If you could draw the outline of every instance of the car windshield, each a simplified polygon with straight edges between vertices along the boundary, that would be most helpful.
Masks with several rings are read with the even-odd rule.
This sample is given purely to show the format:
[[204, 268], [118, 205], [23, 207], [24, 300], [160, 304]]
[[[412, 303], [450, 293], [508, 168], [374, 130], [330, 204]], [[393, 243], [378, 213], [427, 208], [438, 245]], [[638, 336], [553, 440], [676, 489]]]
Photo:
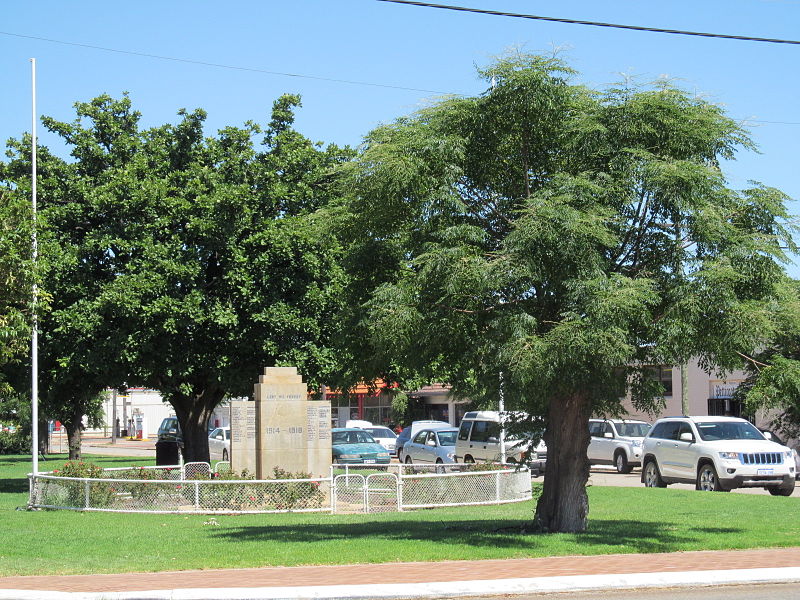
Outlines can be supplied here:
[[384, 427], [376, 427], [374, 428], [366, 428], [365, 430], [375, 437], [382, 438], [397, 438], [396, 434], [389, 429]]
[[629, 423], [615, 423], [617, 429], [620, 436], [629, 437], [645, 437], [647, 433], [650, 429], [652, 425], [645, 423]]
[[731, 422], [722, 421], [718, 422], [706, 422], [696, 423], [700, 438], [706, 441], [747, 439], [752, 440], [764, 440], [763, 435], [759, 432], [757, 428], [748, 422]]
[[456, 442], [456, 437], [458, 433], [458, 430], [454, 430], [450, 431], [442, 431], [438, 433], [439, 444], [442, 446], [455, 446]]
[[341, 431], [332, 433], [332, 444], [347, 444], [370, 443], [375, 443], [373, 438], [367, 431], [357, 431]]

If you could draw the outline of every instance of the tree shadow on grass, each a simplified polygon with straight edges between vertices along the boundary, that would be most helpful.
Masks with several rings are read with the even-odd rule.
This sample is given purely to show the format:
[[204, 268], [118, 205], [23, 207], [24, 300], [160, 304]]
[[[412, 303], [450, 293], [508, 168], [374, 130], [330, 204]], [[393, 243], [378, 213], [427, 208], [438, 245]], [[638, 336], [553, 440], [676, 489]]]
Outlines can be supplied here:
[[536, 554], [540, 551], [551, 550], [576, 553], [576, 546], [584, 546], [586, 554], [606, 553], [599, 547], [606, 547], [608, 553], [646, 553], [675, 551], [700, 542], [705, 536], [722, 534], [733, 535], [741, 534], [743, 530], [733, 527], [690, 527], [685, 523], [657, 522], [644, 522], [628, 520], [592, 520], [588, 531], [578, 534], [543, 534], [522, 532], [528, 521], [471, 520], [467, 522], [426, 520], [403, 520], [399, 521], [377, 521], [357, 523], [318, 523], [303, 525], [239, 527], [229, 528], [215, 533], [214, 537], [228, 541], [268, 543], [288, 542], [313, 544], [372, 537], [393, 542], [410, 542], [419, 541], [476, 547], [491, 547]]

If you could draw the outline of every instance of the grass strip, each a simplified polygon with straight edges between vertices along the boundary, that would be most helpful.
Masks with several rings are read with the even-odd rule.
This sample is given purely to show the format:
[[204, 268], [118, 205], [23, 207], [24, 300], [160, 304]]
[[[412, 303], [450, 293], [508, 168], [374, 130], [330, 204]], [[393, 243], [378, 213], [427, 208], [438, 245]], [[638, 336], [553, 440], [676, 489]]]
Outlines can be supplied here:
[[[423, 510], [364, 515], [294, 514], [238, 515], [162, 515], [16, 510], [27, 503], [29, 461], [28, 457], [0, 456], [0, 576], [43, 574], [78, 574], [246, 567], [539, 557], [543, 556], [662, 552], [795, 546], [800, 538], [800, 515], [798, 499], [744, 494], [699, 493], [687, 490], [610, 487], [589, 487], [590, 525], [586, 533], [541, 535], [521, 532], [532, 517], [534, 505], [530, 502], [507, 505]], [[124, 466], [152, 464], [152, 459], [92, 457], [92, 461], [103, 466]], [[42, 471], [58, 467], [58, 459], [42, 464]]]

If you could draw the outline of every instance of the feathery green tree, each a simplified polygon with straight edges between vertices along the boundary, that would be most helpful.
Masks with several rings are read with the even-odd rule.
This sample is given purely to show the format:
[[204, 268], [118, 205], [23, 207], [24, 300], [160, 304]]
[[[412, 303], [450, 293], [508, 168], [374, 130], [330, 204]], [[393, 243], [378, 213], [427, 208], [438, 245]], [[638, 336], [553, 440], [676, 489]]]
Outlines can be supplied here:
[[455, 392], [494, 406], [502, 384], [507, 408], [524, 410], [544, 421], [548, 454], [544, 487], [534, 518], [539, 530], [555, 532], [583, 531], [588, 525], [588, 419], [594, 413], [618, 413], [626, 393], [638, 408], [654, 408], [660, 387], [648, 378], [648, 365], [678, 364], [695, 355], [706, 368], [732, 368], [772, 332], [771, 310], [778, 297], [775, 287], [783, 278], [784, 247], [793, 245], [785, 223], [785, 194], [765, 186], [735, 192], [727, 186], [719, 163], [752, 144], [738, 124], [724, 116], [720, 108], [663, 82], [649, 87], [622, 86], [597, 92], [572, 83], [573, 72], [561, 60], [518, 54], [502, 59], [480, 73], [492, 86], [480, 97], [446, 98], [417, 113], [371, 131], [350, 171], [351, 195], [341, 217], [341, 227], [356, 234], [349, 239], [350, 305], [364, 307], [366, 317], [354, 310], [350, 338], [364, 372], [410, 372], [452, 383]]

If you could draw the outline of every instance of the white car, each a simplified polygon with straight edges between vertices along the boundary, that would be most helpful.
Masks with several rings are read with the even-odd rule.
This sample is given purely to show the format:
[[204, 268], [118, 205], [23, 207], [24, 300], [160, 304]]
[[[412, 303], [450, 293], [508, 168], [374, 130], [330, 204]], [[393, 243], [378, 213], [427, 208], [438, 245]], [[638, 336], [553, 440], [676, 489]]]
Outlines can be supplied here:
[[222, 461], [230, 461], [230, 427], [220, 427], [213, 430], [209, 435], [209, 452], [212, 458], [221, 457]]
[[[521, 413], [500, 413], [496, 411], [472, 411], [466, 413], [461, 422], [455, 448], [455, 462], [471, 463], [478, 462], [499, 462], [502, 458], [500, 439], [504, 424], [524, 419], [525, 415]], [[504, 438], [505, 462], [510, 464], [521, 463], [527, 464], [533, 473], [538, 474], [545, 470], [547, 455], [547, 449], [543, 440], [539, 441], [535, 448], [530, 448], [530, 440], [524, 437], [518, 439], [510, 435]]]
[[379, 426], [364, 426], [363, 429], [371, 434], [373, 439], [390, 452], [390, 454], [394, 454], [395, 450], [397, 434], [387, 427]]
[[793, 493], [796, 479], [795, 450], [766, 439], [756, 427], [742, 418], [707, 416], [703, 417], [671, 417], [659, 419], [645, 438], [642, 449], [642, 482], [648, 487], [664, 487], [671, 483], [693, 483], [699, 491], [726, 491], [742, 487], [763, 487], [773, 495], [788, 496]]
[[651, 426], [644, 421], [612, 419], [589, 419], [590, 443], [587, 452], [590, 464], [601, 464], [614, 465], [619, 473], [630, 473], [634, 467], [641, 465], [641, 452], [642, 442]]

